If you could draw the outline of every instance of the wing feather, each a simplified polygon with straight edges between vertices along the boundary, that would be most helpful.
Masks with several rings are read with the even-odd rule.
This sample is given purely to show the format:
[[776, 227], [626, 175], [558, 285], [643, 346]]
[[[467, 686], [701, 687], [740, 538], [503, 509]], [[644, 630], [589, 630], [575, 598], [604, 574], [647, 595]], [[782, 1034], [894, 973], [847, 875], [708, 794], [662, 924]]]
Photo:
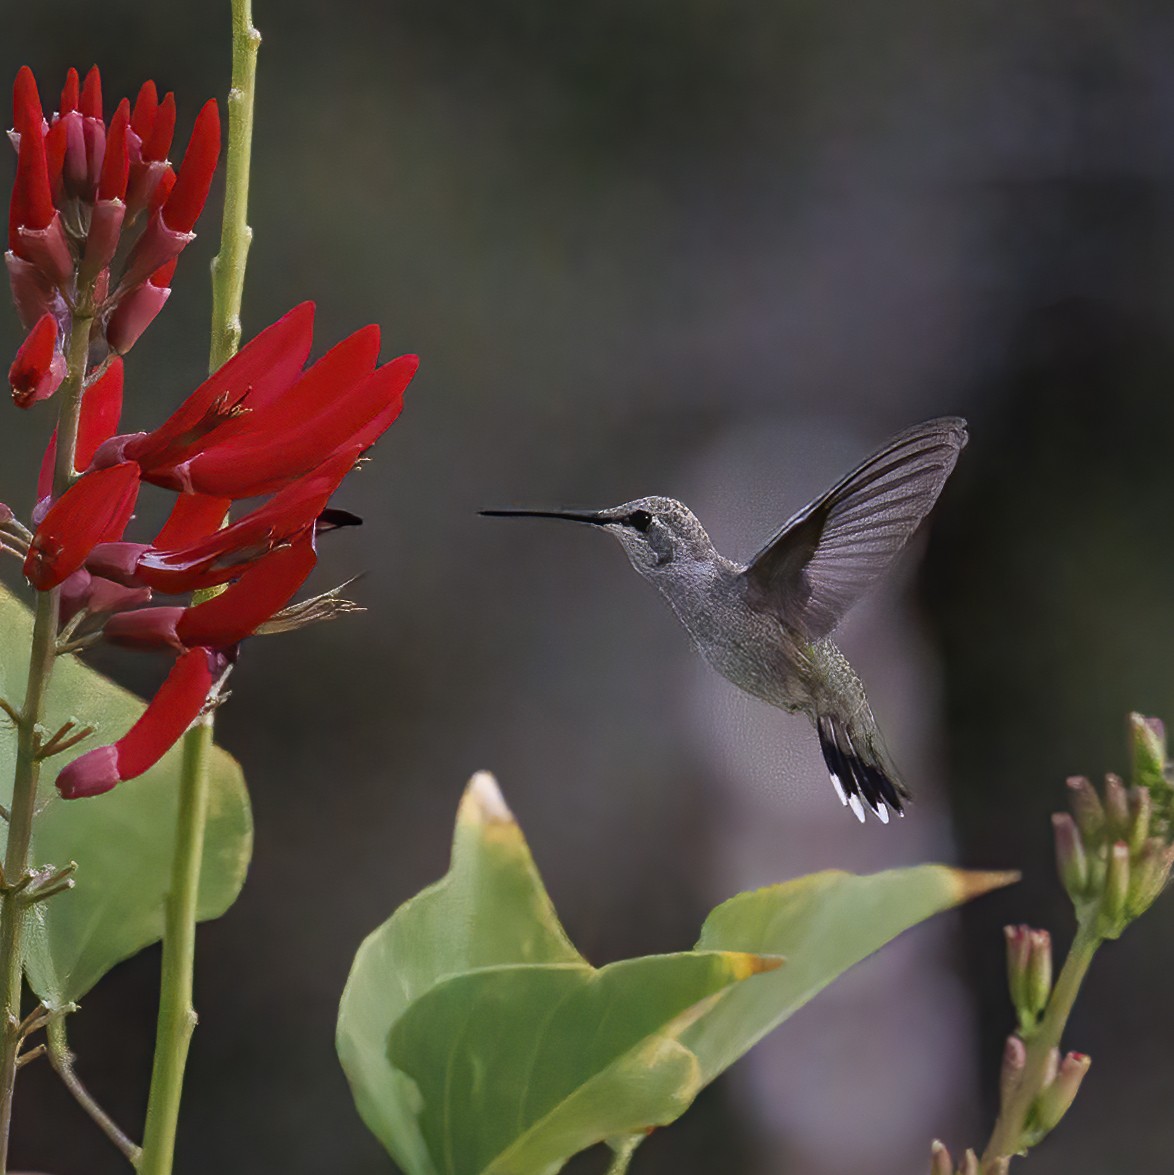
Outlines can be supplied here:
[[752, 606], [774, 613], [787, 626], [813, 641], [830, 633], [853, 604], [883, 574], [934, 505], [967, 440], [966, 424], [961, 418], [947, 417], [924, 422], [894, 437], [834, 487], [786, 522], [743, 571]]

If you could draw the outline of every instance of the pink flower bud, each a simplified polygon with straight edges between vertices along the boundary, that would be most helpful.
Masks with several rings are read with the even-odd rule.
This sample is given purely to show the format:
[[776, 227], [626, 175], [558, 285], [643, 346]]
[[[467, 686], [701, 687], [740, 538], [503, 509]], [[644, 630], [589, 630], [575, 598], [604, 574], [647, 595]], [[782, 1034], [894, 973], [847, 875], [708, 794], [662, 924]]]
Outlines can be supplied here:
[[9, 377], [14, 403], [21, 408], [26, 408], [52, 395], [63, 381], [67, 372], [67, 362], [58, 347], [59, 332], [56, 320], [52, 314], [45, 313], [29, 333], [19, 349], [10, 369]]

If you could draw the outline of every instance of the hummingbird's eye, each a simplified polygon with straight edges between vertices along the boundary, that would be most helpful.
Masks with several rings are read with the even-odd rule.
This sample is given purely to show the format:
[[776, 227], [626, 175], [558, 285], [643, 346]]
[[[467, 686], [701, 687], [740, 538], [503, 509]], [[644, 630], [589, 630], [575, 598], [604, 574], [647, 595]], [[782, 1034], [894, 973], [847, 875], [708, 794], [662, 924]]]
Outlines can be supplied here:
[[642, 510], [636, 510], [629, 514], [625, 520], [626, 524], [632, 526], [639, 531], [644, 532], [648, 530], [653, 520], [652, 516], [648, 511]]

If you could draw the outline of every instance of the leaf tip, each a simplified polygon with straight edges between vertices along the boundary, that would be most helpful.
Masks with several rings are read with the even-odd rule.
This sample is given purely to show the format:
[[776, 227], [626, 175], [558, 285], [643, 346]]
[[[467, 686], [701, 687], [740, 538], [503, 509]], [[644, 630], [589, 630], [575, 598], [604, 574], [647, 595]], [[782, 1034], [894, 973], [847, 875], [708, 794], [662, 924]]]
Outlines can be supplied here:
[[959, 903], [971, 900], [996, 889], [1015, 884], [1022, 879], [1019, 871], [979, 871], [952, 869], [951, 873], [957, 899]]
[[512, 825], [516, 823], [512, 813], [506, 803], [496, 780], [492, 773], [485, 771], [479, 771], [472, 776], [467, 786], [462, 802], [460, 815], [479, 825], [505, 824]]

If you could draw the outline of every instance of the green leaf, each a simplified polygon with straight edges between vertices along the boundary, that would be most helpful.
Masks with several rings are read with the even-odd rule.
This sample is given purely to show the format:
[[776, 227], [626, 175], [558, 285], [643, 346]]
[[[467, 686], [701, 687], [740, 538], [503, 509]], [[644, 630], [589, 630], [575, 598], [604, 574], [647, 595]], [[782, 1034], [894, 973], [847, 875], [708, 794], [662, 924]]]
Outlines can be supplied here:
[[490, 775], [474, 776], [459, 807], [449, 874], [404, 904], [361, 944], [341, 1000], [337, 1032], [337, 1050], [363, 1120], [402, 1167], [415, 1175], [433, 1175], [434, 1169], [417, 1125], [419, 1098], [413, 1082], [392, 1066], [386, 1051], [391, 1027], [412, 1000], [424, 994], [445, 976], [491, 966], [518, 963], [554, 963], [586, 965], [565, 935], [543, 886], [521, 832]]
[[707, 1083], [846, 970], [906, 930], [929, 917], [1017, 879], [1018, 874], [969, 872], [935, 864], [860, 876], [837, 871], [822, 872], [736, 896], [716, 908], [706, 920], [696, 948], [700, 950], [737, 950], [785, 956], [788, 965], [754, 983], [740, 987], [683, 1034], [682, 1041], [698, 1055]]
[[[162, 937], [163, 903], [169, 886], [178, 797], [180, 749], [176, 748], [148, 773], [96, 798], [65, 801], [52, 788], [56, 773], [71, 755], [50, 758], [43, 764], [38, 801], [42, 808], [35, 822], [31, 858], [36, 865], [78, 863], [75, 888], [33, 907], [28, 928], [26, 970], [32, 990], [51, 1007], [79, 999], [114, 965]], [[242, 887], [252, 847], [251, 812], [239, 764], [219, 748], [210, 757], [210, 806], [197, 914], [204, 921], [227, 911]], [[99, 728], [88, 746], [116, 739], [129, 728], [145, 708], [142, 701], [71, 656], [57, 661], [49, 691], [43, 724], [50, 733], [72, 718]], [[23, 700], [31, 634], [31, 613], [0, 585], [0, 695], [16, 706]], [[0, 796], [9, 803], [15, 759], [15, 733], [8, 719], [0, 719]], [[6, 831], [0, 823], [0, 843], [6, 840]]]
[[453, 976], [413, 1002], [392, 1028], [389, 1053], [395, 1064], [415, 1082], [425, 1111], [420, 1123], [435, 1170], [441, 1175], [541, 1175], [556, 1171], [576, 1152], [609, 1138], [640, 1133], [675, 1120], [704, 1084], [696, 1057], [676, 1041], [679, 1033], [718, 1002], [729, 986], [776, 965], [777, 961], [735, 953], [692, 952], [625, 961], [597, 970], [585, 964], [501, 966]]
[[[357, 956], [340, 1007], [338, 1050], [362, 1117], [408, 1175], [550, 1175], [577, 1151], [603, 1139], [619, 1145], [679, 1116], [703, 1085], [839, 974], [916, 922], [1013, 879], [1011, 874], [974, 874], [931, 865], [865, 877], [829, 872], [740, 896], [712, 912], [695, 951], [591, 968], [566, 941], [522, 836], [490, 776], [473, 780], [460, 807], [451, 870], [444, 879], [408, 902], [364, 942]], [[746, 984], [735, 981], [769, 970]]]

